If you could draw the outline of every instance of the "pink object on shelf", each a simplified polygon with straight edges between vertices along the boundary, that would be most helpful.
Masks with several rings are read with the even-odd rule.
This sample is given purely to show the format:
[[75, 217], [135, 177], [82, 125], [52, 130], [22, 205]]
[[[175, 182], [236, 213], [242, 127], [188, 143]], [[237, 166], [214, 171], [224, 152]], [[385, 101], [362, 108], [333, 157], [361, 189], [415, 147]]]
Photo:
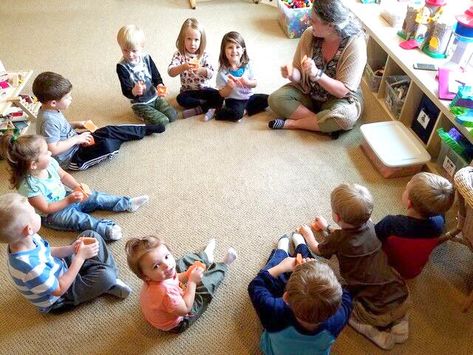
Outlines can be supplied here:
[[449, 79], [450, 69], [445, 67], [443, 67], [438, 69], [438, 73], [437, 77], [438, 81], [438, 96], [440, 99], [447, 100], [451, 100], [455, 97], [456, 93], [449, 92]]
[[0, 84], [0, 88], [5, 89], [6, 89], [11, 86], [9, 85], [8, 81], [1, 81]]
[[419, 48], [421, 44], [414, 39], [411, 39], [409, 40], [404, 41], [399, 44], [400, 47], [407, 50]]

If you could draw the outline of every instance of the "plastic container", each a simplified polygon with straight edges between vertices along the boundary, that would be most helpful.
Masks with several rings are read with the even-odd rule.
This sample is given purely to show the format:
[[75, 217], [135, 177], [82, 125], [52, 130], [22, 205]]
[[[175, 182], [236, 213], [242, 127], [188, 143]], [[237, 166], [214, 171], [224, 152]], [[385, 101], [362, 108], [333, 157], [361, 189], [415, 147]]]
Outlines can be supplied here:
[[464, 167], [469, 165], [467, 161], [461, 156], [452, 149], [441, 139], [441, 149], [437, 159], [437, 164], [441, 167], [440, 172], [443, 176], [452, 181], [453, 181], [453, 177], [456, 172], [460, 169]]
[[302, 34], [310, 25], [310, 13], [312, 6], [304, 8], [288, 8], [281, 0], [277, 0], [277, 3], [279, 11], [279, 21], [280, 25], [286, 34], [290, 38], [299, 38]]
[[388, 121], [365, 124], [360, 127], [364, 140], [361, 145], [366, 154], [383, 177], [388, 178], [412, 175], [422, 170], [423, 165], [431, 159], [430, 155], [410, 131], [400, 121]]
[[405, 99], [410, 82], [410, 78], [406, 75], [394, 75], [386, 78], [385, 99], [386, 105], [396, 119], [398, 119], [400, 115]]
[[383, 67], [383, 65], [378, 65], [372, 69], [371, 65], [368, 62], [365, 67], [364, 73], [366, 82], [371, 92], [378, 92], [382, 77], [382, 75], [376, 75], [375, 72]]

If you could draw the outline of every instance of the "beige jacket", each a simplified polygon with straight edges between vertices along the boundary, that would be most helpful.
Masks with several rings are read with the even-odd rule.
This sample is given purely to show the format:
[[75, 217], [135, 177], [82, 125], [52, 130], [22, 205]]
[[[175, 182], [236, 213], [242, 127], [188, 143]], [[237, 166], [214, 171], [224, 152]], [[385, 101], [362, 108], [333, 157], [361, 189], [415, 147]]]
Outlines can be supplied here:
[[[366, 40], [364, 35], [361, 33], [350, 38], [341, 55], [337, 67], [337, 73], [335, 79], [341, 81], [350, 91], [355, 92], [359, 89], [360, 83], [367, 60]], [[312, 27], [308, 27], [302, 35], [293, 58], [293, 67], [299, 69], [302, 75], [300, 83], [294, 85], [300, 89], [303, 93], [308, 94], [310, 91], [309, 76], [303, 73], [301, 69], [301, 62], [305, 54], [308, 58], [312, 58], [313, 50], [313, 41], [314, 37], [312, 33]]]

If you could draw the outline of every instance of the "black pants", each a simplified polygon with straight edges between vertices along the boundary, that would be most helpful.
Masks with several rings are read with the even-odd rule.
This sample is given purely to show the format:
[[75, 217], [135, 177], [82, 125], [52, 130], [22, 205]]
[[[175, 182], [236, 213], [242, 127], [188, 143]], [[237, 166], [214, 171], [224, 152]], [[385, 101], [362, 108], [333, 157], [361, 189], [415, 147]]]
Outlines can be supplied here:
[[221, 107], [223, 103], [223, 99], [219, 94], [218, 90], [211, 88], [205, 88], [198, 90], [191, 90], [182, 92], [175, 98], [179, 105], [187, 109], [190, 108], [194, 108], [200, 106], [203, 112], [207, 112], [209, 108], [215, 108], [217, 109]]
[[68, 169], [73, 170], [84, 170], [105, 160], [111, 158], [117, 154], [123, 142], [134, 140], [140, 140], [147, 134], [146, 125], [120, 125], [118, 126], [107, 126], [97, 129], [92, 135], [95, 141], [95, 144], [88, 146], [80, 146], [69, 163]]
[[249, 117], [250, 116], [263, 111], [268, 107], [268, 95], [264, 94], [253, 94], [248, 100], [226, 99], [224, 107], [216, 112], [216, 120], [220, 120], [237, 121], [243, 117], [244, 112], [245, 108]]

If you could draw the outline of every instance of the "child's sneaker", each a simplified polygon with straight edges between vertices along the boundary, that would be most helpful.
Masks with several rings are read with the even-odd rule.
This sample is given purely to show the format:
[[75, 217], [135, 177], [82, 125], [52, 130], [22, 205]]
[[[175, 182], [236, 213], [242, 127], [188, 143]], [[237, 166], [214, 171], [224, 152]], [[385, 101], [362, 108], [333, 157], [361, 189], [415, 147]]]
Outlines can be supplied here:
[[182, 111], [182, 115], [184, 119], [202, 114], [203, 112], [201, 107], [199, 105], [198, 107], [187, 109]]
[[209, 264], [212, 264], [214, 261], [214, 253], [216, 246], [216, 241], [213, 237], [212, 239], [210, 239], [207, 245], [204, 250], [204, 252], [207, 256], [207, 257]]
[[284, 250], [287, 254], [289, 251], [289, 242], [290, 242], [289, 238], [286, 234], [282, 236], [281, 236], [278, 241], [277, 245], [277, 249], [279, 249]]
[[229, 248], [226, 255], [225, 256], [223, 260], [223, 262], [227, 265], [229, 265], [233, 263], [237, 258], [237, 253], [235, 249], [233, 248]]
[[409, 328], [408, 317], [407, 315], [403, 318], [391, 328], [391, 334], [393, 335], [395, 343], [401, 344], [407, 341], [409, 333]]
[[130, 199], [130, 205], [128, 209], [129, 212], [134, 212], [139, 209], [142, 205], [146, 204], [149, 200], [149, 196], [147, 195], [143, 195], [141, 196], [135, 197]]
[[131, 293], [132, 289], [121, 280], [120, 279], [116, 279], [116, 284], [106, 292], [109, 294], [115, 296], [115, 297], [124, 299], [128, 297]]
[[118, 225], [113, 225], [112, 227], [108, 229], [108, 234], [107, 232], [108, 238], [108, 240], [113, 241], [120, 240], [122, 237], [122, 230], [120, 226]]
[[216, 110], [215, 108], [210, 108], [205, 114], [203, 120], [206, 122], [214, 118]]

